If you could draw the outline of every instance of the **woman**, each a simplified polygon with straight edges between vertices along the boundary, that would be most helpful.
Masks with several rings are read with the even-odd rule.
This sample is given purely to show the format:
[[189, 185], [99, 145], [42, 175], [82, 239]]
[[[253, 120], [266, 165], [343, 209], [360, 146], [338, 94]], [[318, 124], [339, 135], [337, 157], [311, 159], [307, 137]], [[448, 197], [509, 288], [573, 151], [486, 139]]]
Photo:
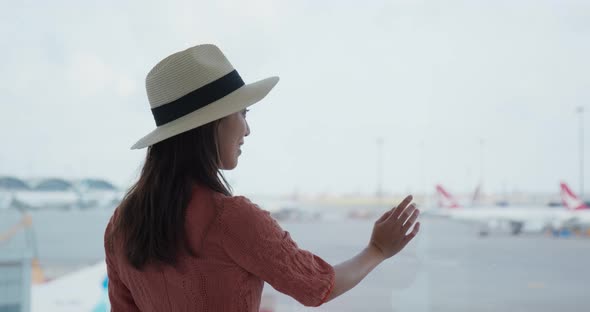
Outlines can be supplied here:
[[419, 213], [409, 196], [397, 207], [387, 212], [376, 221], [368, 246], [350, 260], [334, 266], [308, 251], [302, 250], [269, 214], [244, 197], [232, 195], [219, 170], [232, 170], [237, 166], [240, 148], [250, 131], [246, 118], [247, 107], [261, 100], [278, 83], [278, 76], [246, 85], [220, 50], [214, 45], [199, 45], [169, 56], [156, 65], [147, 75], [146, 86], [148, 97], [157, 128], [137, 142], [132, 148], [148, 147], [146, 160], [137, 184], [133, 185], [113, 215], [105, 232], [105, 249], [112, 311], [258, 311], [264, 282], [307, 306], [318, 306], [337, 297], [355, 286], [378, 264], [400, 251], [419, 232], [418, 222], [407, 236]]

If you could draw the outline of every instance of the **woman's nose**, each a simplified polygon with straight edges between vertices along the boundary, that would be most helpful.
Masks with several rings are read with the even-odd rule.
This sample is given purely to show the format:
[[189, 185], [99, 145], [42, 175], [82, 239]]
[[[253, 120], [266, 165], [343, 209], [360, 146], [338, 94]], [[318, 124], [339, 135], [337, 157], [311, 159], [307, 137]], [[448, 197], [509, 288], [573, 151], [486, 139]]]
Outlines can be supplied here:
[[246, 120], [246, 131], [245, 136], [248, 136], [250, 133], [250, 128], [248, 123]]

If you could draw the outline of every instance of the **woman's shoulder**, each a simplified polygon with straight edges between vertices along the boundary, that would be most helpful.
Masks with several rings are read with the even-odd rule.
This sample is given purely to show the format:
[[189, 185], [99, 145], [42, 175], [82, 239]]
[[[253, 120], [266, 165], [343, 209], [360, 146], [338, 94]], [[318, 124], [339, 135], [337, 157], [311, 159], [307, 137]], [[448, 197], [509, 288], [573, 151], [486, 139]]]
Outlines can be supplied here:
[[248, 198], [244, 196], [225, 196], [220, 200], [223, 202], [220, 214], [219, 213], [218, 223], [226, 238], [235, 240], [254, 248], [251, 243], [256, 242], [256, 246], [260, 246], [262, 240], [280, 240], [285, 237], [285, 233], [277, 221], [272, 217], [271, 213], [254, 203]]
[[222, 195], [218, 198], [220, 210], [220, 221], [229, 224], [248, 224], [253, 225], [263, 223], [271, 223], [274, 221], [269, 211], [265, 210], [245, 196], [230, 196]]
[[204, 195], [210, 199], [218, 212], [220, 218], [245, 218], [265, 216], [270, 217], [270, 213], [251, 201], [248, 197], [240, 195], [234, 196], [229, 196], [219, 192], [216, 192], [210, 189], [197, 186], [193, 190], [193, 199], [199, 198], [203, 199]]
[[228, 196], [222, 195], [219, 199], [220, 203], [222, 207], [222, 212], [225, 214], [236, 215], [240, 215], [256, 213], [269, 214], [269, 212], [263, 209], [259, 206], [250, 200], [248, 197], [240, 195], [234, 196]]

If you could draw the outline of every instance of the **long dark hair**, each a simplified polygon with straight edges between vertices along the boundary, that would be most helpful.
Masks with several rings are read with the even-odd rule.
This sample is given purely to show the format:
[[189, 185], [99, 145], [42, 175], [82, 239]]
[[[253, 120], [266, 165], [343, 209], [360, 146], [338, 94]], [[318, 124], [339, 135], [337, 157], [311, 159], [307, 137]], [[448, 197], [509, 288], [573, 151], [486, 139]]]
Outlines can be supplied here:
[[217, 130], [219, 120], [175, 136], [155, 144], [148, 148], [145, 162], [138, 180], [129, 190], [118, 208], [118, 214], [114, 221], [112, 232], [107, 234], [107, 240], [112, 243], [114, 236], [122, 240], [126, 258], [134, 268], [141, 269], [147, 262], [174, 264], [180, 251], [184, 250], [194, 256], [194, 252], [190, 247], [186, 237], [184, 224], [186, 207], [191, 199], [191, 188], [197, 182], [217, 192], [230, 196], [231, 190], [219, 169], [217, 142]]

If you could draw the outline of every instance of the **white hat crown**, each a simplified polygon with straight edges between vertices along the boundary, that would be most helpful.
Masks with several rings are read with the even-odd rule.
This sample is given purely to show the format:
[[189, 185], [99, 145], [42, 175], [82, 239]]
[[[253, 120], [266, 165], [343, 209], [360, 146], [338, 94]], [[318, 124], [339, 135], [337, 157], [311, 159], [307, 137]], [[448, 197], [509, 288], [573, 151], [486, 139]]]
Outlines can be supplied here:
[[203, 44], [173, 54], [167, 57], [154, 66], [147, 75], [146, 80], [146, 89], [151, 108], [158, 107], [176, 100], [187, 94], [204, 86], [220, 78], [233, 71], [235, 69], [222, 52], [217, 46], [210, 44]]

